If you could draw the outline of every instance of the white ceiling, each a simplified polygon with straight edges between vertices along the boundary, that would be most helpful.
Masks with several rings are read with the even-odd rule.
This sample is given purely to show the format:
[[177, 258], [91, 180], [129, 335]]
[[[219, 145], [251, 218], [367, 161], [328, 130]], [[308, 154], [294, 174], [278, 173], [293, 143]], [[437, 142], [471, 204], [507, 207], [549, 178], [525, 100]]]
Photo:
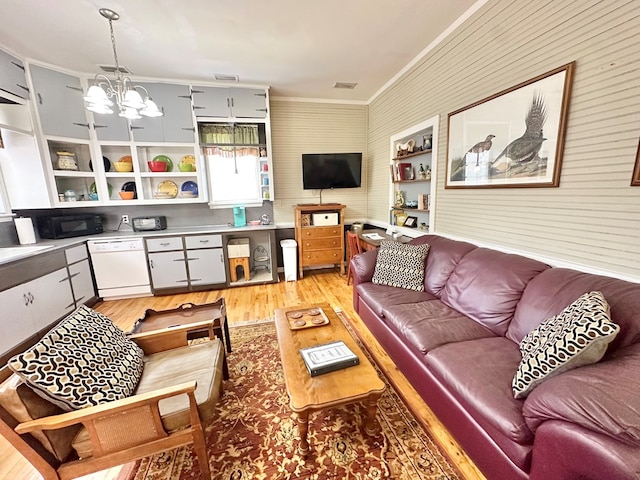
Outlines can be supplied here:
[[[271, 86], [271, 96], [368, 101], [400, 71], [471, 8], [476, 8], [487, 0], [318, 0], [106, 0], [0, 0], [0, 45], [18, 56], [90, 74], [98, 73], [97, 65], [114, 65], [107, 20], [98, 13], [98, 8], [110, 8], [121, 15], [114, 27], [119, 62], [131, 70], [135, 77], [212, 82], [214, 74], [238, 75], [240, 83]], [[332, 88], [335, 81], [359, 83], [355, 90], [340, 90]]]

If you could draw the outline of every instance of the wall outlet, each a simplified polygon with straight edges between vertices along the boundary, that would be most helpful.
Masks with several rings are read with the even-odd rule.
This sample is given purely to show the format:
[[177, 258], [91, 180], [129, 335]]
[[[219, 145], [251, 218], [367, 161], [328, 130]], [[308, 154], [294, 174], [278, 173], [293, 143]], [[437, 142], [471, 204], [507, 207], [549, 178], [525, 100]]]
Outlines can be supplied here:
[[121, 217], [121, 222], [125, 224], [129, 224], [130, 222], [130, 220], [129, 215], [123, 214]]

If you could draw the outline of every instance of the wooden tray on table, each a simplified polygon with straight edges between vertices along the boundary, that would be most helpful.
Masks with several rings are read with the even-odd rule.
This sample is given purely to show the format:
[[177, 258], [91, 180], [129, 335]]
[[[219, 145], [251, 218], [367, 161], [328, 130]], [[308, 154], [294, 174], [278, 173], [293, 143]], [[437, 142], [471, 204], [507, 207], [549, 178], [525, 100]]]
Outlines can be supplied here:
[[314, 307], [310, 308], [309, 307], [298, 310], [288, 311], [286, 315], [290, 330], [295, 330], [323, 326], [329, 324], [329, 320], [322, 308], [318, 307]]

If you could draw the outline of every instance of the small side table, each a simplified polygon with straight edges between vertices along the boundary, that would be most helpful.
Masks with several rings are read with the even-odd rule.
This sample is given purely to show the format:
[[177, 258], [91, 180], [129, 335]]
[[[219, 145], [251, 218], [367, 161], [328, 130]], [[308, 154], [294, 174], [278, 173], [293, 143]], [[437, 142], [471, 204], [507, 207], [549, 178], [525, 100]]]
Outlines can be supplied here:
[[235, 258], [229, 258], [229, 262], [231, 282], [237, 282], [237, 267], [242, 265], [244, 272], [244, 277], [245, 281], [250, 280], [250, 276], [249, 257], [237, 257]]

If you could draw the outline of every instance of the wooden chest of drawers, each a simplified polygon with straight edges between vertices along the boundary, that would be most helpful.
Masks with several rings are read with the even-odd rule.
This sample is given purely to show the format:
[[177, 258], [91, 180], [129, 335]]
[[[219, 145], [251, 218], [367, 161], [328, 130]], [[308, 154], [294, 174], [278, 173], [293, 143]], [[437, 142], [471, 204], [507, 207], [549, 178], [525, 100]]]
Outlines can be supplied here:
[[[303, 268], [309, 266], [332, 265], [340, 265], [340, 272], [344, 275], [344, 213], [345, 205], [337, 204], [325, 204], [321, 205], [296, 205], [295, 210], [295, 235], [298, 246], [299, 277], [303, 279]], [[323, 212], [338, 213], [338, 224], [334, 226], [313, 226], [309, 220], [313, 214]]]

